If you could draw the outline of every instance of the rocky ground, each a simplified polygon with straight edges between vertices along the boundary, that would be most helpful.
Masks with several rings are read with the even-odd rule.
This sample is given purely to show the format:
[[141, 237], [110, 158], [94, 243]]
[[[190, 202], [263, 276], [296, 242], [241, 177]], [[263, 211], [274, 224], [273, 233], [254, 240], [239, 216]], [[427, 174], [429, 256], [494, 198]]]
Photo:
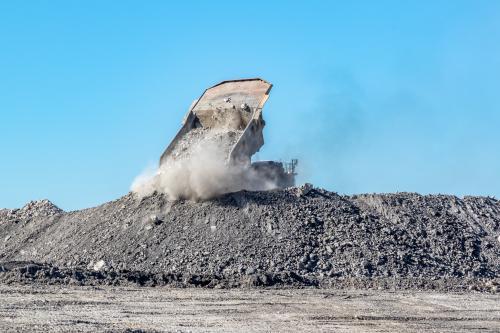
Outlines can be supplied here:
[[227, 287], [258, 286], [293, 287], [315, 286], [329, 288], [473, 290], [496, 292], [500, 286], [500, 202], [494, 198], [435, 195], [424, 196], [412, 193], [374, 194], [347, 196], [305, 186], [300, 188], [262, 192], [240, 192], [224, 195], [217, 199], [201, 202], [183, 201], [169, 202], [163, 194], [157, 194], [141, 199], [132, 194], [94, 208], [65, 213], [48, 201], [31, 202], [21, 209], [0, 210], [0, 281], [4, 283], [39, 282], [51, 284], [118, 285], [163, 285], [223, 288]]

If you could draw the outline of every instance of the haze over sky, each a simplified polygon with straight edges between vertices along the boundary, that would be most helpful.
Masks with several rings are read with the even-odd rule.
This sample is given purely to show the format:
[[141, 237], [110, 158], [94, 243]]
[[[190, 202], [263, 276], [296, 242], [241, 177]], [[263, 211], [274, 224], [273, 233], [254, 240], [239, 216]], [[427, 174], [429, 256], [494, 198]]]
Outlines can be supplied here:
[[47, 198], [66, 210], [93, 206], [126, 194], [133, 179], [147, 167], [156, 164], [160, 155], [177, 131], [190, 103], [207, 87], [225, 79], [261, 77], [275, 84], [264, 111], [266, 144], [257, 155], [259, 159], [300, 158], [300, 180], [342, 193], [413, 191], [417, 192], [500, 196], [500, 1], [453, 1], [198, 1], [169, 2], [165, 1], [0, 1], [0, 207], [20, 207], [30, 200]]

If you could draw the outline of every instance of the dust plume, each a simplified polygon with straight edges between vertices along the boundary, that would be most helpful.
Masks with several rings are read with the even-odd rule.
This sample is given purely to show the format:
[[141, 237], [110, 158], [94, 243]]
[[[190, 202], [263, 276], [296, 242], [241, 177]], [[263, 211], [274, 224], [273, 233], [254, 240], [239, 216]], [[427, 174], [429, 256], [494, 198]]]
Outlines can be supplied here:
[[235, 192], [241, 190], [268, 190], [278, 187], [274, 182], [259, 176], [257, 172], [246, 163], [231, 163], [227, 162], [229, 150], [232, 146], [235, 133], [223, 133], [205, 130], [201, 135], [199, 131], [192, 131], [193, 135], [177, 145], [176, 149], [167, 160], [155, 171], [148, 170], [136, 178], [131, 187], [132, 191], [142, 197], [149, 196], [155, 192], [164, 193], [172, 200], [184, 199], [197, 200], [209, 199], [225, 193]]

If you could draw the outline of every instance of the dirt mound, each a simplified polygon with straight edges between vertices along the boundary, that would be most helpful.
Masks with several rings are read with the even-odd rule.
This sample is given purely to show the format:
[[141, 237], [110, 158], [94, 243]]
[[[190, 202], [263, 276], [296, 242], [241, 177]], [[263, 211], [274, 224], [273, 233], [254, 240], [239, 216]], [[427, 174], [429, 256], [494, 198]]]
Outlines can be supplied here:
[[[22, 210], [0, 214], [0, 262], [33, 261], [48, 265], [68, 274], [78, 270], [90, 278], [81, 281], [101, 281], [94, 274], [115, 274], [119, 278], [104, 281], [125, 281], [127, 274], [143, 274], [156, 277], [153, 284], [171, 283], [173, 275], [183, 285], [192, 278], [207, 281], [206, 286], [289, 285], [305, 285], [382, 288], [423, 288], [460, 289], [481, 286], [496, 290], [500, 275], [500, 244], [497, 239], [500, 232], [500, 202], [494, 198], [433, 195], [425, 196], [409, 193], [344, 196], [323, 190], [304, 187], [264, 192], [240, 192], [225, 195], [217, 199], [198, 203], [187, 201], [170, 202], [160, 193], [141, 199], [131, 194], [98, 207], [67, 213], [59, 211], [46, 215], [23, 215]], [[5, 269], [4, 278], [23, 277], [11, 269]], [[43, 273], [49, 268], [37, 269]]]
[[54, 215], [63, 213], [64, 211], [58, 207], [48, 200], [44, 198], [44, 200], [31, 201], [24, 206], [20, 209], [4, 209], [0, 210], [0, 223], [2, 220], [17, 219], [25, 220], [39, 217], [48, 217]]

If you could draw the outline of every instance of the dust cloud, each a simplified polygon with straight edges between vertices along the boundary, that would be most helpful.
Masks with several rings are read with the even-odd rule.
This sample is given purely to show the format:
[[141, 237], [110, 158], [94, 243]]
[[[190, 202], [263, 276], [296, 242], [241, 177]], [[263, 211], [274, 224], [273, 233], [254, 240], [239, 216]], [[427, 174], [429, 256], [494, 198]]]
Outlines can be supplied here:
[[278, 188], [274, 181], [260, 177], [257, 171], [251, 168], [248, 163], [228, 163], [228, 147], [232, 142], [233, 137], [222, 136], [217, 132], [204, 132], [201, 139], [191, 140], [191, 142], [179, 142], [177, 146], [179, 151], [173, 151], [170, 157], [156, 170], [147, 170], [137, 177], [131, 186], [131, 190], [141, 197], [149, 196], [155, 192], [167, 194], [168, 198], [172, 200], [187, 199], [196, 201], [213, 198], [223, 194], [244, 190], [268, 190]]

